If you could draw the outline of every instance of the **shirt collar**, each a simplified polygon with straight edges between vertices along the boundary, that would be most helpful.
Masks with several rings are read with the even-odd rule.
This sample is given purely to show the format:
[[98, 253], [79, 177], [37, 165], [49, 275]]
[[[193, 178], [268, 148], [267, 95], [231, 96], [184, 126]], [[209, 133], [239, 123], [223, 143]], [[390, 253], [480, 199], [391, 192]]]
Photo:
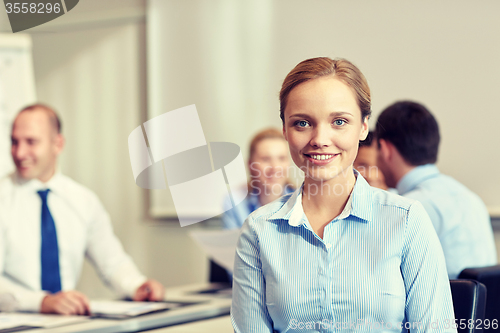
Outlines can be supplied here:
[[50, 180], [45, 183], [37, 179], [26, 180], [22, 178], [16, 173], [13, 174], [14, 181], [17, 185], [27, 189], [31, 191], [36, 192], [40, 190], [50, 189], [53, 193], [62, 192], [63, 190], [63, 181], [62, 176], [60, 172], [56, 172]]
[[[361, 175], [355, 171], [357, 177], [356, 182], [342, 213], [337, 218], [345, 218], [351, 215], [354, 216], [363, 221], [369, 222], [372, 218], [372, 192], [373, 190]], [[296, 190], [294, 192], [285, 203], [277, 212], [270, 216], [269, 220], [285, 220], [292, 226], [300, 226], [306, 222], [302, 204], [302, 195], [304, 183], [302, 186]]]
[[437, 167], [433, 164], [427, 164], [425, 165], [417, 166], [400, 179], [396, 187], [398, 194], [402, 195], [412, 190], [419, 184], [425, 180], [439, 175], [439, 171]]

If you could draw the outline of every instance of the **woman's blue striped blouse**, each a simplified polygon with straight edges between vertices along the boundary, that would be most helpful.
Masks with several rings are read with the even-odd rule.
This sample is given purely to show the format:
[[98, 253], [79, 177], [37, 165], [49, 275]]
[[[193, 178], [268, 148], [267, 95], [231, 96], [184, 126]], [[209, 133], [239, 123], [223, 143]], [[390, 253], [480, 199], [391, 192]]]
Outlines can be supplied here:
[[231, 317], [235, 331], [244, 333], [253, 332], [400, 332], [408, 329], [412, 332], [457, 332], [453, 327], [454, 318], [452, 301], [447, 273], [441, 246], [428, 216], [420, 203], [388, 192], [370, 187], [359, 173], [355, 186], [343, 212], [325, 227], [323, 240], [312, 231], [302, 208], [302, 187], [251, 214], [243, 225], [235, 260]]

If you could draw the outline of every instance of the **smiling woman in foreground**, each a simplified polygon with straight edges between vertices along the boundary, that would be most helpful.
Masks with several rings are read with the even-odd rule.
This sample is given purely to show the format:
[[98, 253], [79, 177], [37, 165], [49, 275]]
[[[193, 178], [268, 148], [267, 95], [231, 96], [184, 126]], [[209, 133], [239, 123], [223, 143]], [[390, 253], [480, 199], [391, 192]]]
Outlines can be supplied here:
[[410, 332], [456, 332], [452, 327], [454, 319], [450, 288], [441, 247], [429, 218], [419, 203], [369, 186], [362, 176], [354, 172], [352, 165], [357, 153], [359, 141], [366, 137], [371, 109], [371, 99], [368, 84], [359, 69], [347, 60], [334, 60], [327, 58], [314, 58], [299, 63], [285, 78], [280, 94], [280, 108], [283, 130], [293, 161], [306, 175], [301, 188], [257, 210], [248, 217], [242, 228], [235, 260], [231, 317], [236, 332], [293, 332], [318, 330], [323, 331], [400, 332], [410, 328]]

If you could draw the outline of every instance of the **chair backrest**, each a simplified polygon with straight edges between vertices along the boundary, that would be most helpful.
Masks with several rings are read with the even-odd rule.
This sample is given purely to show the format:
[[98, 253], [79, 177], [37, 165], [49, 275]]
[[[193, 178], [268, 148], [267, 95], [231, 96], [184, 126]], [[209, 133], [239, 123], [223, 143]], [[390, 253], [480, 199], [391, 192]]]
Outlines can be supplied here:
[[210, 259], [209, 278], [209, 282], [216, 283], [231, 283], [231, 280], [226, 270], [215, 262], [211, 260]]
[[485, 323], [490, 323], [489, 328], [485, 328], [484, 332], [489, 332], [498, 331], [500, 328], [500, 264], [495, 266], [491, 266], [479, 268], [468, 268], [463, 270], [459, 276], [459, 279], [474, 279], [484, 284], [487, 289], [487, 297], [485, 315]]
[[450, 284], [452, 295], [456, 322], [458, 326], [457, 329], [458, 333], [469, 333], [482, 332], [486, 304], [486, 287], [481, 283], [475, 280], [470, 280], [462, 279], [460, 280], [450, 280]]

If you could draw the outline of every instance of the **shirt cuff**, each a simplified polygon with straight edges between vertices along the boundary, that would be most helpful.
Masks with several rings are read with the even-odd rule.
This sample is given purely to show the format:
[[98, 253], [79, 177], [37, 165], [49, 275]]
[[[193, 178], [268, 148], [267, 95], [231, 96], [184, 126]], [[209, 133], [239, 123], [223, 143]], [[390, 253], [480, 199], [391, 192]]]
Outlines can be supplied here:
[[24, 293], [21, 295], [16, 295], [14, 298], [15, 305], [14, 306], [17, 311], [36, 312], [41, 312], [41, 306], [43, 299], [49, 294], [44, 291], [30, 291]]
[[122, 293], [131, 298], [133, 298], [135, 294], [135, 293], [140, 286], [147, 281], [147, 277], [141, 275], [140, 276], [136, 276], [127, 278], [122, 281], [121, 285]]

